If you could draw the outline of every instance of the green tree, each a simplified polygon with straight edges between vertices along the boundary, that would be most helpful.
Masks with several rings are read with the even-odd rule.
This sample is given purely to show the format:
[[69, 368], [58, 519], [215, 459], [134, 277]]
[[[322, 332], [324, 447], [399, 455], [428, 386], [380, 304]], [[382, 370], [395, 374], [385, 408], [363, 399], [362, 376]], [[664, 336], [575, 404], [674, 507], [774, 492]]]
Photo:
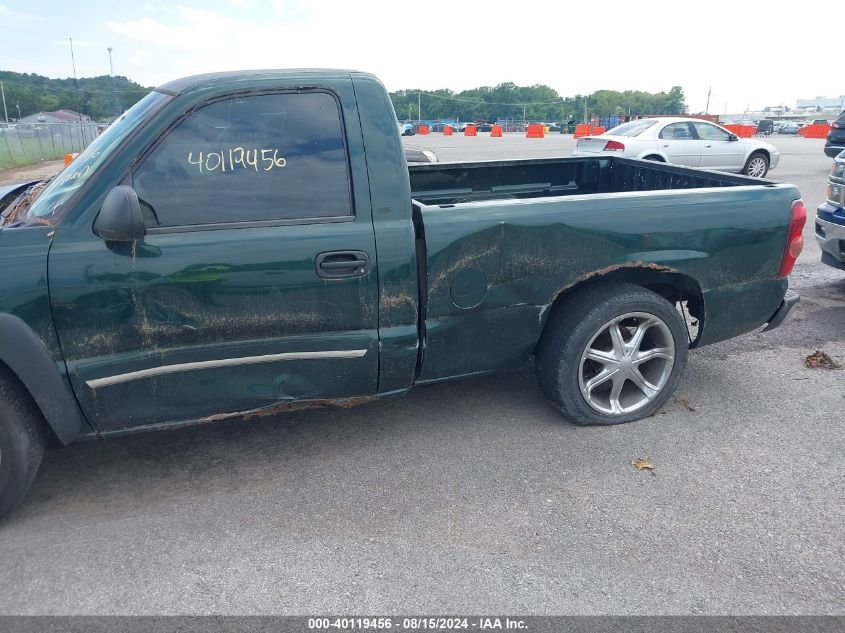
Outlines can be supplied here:
[[78, 111], [96, 120], [107, 120], [126, 110], [151, 90], [122, 76], [111, 77], [107, 75], [96, 77], [78, 79], [78, 103], [76, 86], [73, 78], [53, 79], [35, 74], [0, 71], [0, 78], [3, 82], [7, 106], [11, 117], [17, 118], [19, 106], [21, 116], [62, 109]]

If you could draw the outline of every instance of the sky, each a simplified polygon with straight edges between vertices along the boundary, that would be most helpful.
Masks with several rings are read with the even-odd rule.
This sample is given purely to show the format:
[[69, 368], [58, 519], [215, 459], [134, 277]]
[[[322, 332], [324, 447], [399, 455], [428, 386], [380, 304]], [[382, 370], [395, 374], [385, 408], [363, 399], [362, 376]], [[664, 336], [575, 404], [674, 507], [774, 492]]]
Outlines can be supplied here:
[[737, 113], [777, 105], [795, 106], [795, 99], [845, 95], [845, 83], [826, 71], [832, 58], [829, 40], [825, 40], [818, 18], [833, 14], [838, 0], [815, 1], [812, 12], [767, 10], [759, 3], [718, 0], [703, 2], [668, 1], [579, 3], [571, 5], [560, 1], [428, 0], [407, 3], [376, 0], [193, 0], [158, 2], [0, 0], [0, 69], [65, 78], [73, 74], [68, 38], [73, 37], [78, 77], [109, 74], [108, 46], [113, 48], [114, 72], [151, 87], [182, 76], [206, 72], [252, 68], [349, 68], [375, 73], [391, 91], [403, 88], [459, 90], [510, 81], [519, 85], [548, 84], [564, 96], [589, 93], [599, 89], [662, 91], [681, 84], [691, 112], [703, 112], [712, 86], [709, 113]]

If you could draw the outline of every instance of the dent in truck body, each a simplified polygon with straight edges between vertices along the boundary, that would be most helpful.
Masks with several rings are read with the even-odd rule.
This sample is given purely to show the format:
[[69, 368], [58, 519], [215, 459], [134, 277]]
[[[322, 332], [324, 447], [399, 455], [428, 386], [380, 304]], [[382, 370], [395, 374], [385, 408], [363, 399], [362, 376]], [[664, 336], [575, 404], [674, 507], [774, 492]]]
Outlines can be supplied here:
[[[698, 282], [703, 302], [702, 328], [696, 344], [704, 345], [755, 329], [770, 319], [783, 297], [786, 281], [776, 279], [786, 237], [786, 227], [791, 201], [799, 197], [793, 186], [781, 185], [769, 187], [742, 187], [696, 190], [680, 190], [462, 203], [441, 207], [420, 205], [426, 233], [428, 281], [426, 361], [419, 382], [520, 367], [530, 356], [542, 332], [545, 317], [557, 294], [580, 281], [598, 278], [603, 271], [632, 267], [676, 273]], [[452, 275], [471, 266], [485, 272], [490, 287], [481, 305], [467, 311], [455, 305], [448, 294]], [[783, 223], [771, 222], [771, 208], [785, 209]], [[688, 216], [666, 214], [679, 212]]]

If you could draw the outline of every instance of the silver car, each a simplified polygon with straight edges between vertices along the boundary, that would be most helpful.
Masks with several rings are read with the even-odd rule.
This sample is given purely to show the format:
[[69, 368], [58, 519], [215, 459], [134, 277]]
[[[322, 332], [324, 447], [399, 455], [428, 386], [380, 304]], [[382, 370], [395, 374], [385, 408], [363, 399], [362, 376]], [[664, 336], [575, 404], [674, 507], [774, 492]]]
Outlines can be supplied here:
[[770, 144], [752, 138], [742, 139], [723, 127], [704, 120], [676, 117], [639, 119], [625, 123], [597, 136], [590, 136], [579, 138], [572, 156], [612, 155], [671, 163], [691, 167], [739, 173], [754, 177], [761, 178], [778, 165], [779, 151]]

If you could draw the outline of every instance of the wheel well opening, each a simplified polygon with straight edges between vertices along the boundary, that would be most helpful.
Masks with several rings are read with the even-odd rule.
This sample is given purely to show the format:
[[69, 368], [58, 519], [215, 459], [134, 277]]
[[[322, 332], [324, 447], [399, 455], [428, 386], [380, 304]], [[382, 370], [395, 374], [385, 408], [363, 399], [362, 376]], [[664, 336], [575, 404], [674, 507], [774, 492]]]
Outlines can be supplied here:
[[634, 284], [655, 292], [680, 309], [684, 318], [691, 341], [689, 347], [695, 347], [703, 330], [702, 325], [704, 317], [702, 292], [697, 282], [692, 278], [677, 272], [657, 270], [643, 267], [625, 267], [613, 270], [603, 274], [585, 279], [559, 292], [555, 297], [549, 309], [543, 330], [550, 321], [551, 314], [566, 304], [567, 300], [572, 294], [590, 286], [610, 282], [622, 282]]
[[766, 158], [767, 162], [771, 162], [771, 157], [770, 153], [766, 150], [761, 148], [762, 149], [757, 149], [752, 152], [749, 156], [749, 159], [756, 154], [761, 154]]
[[37, 412], [37, 416], [42, 432], [47, 439], [48, 446], [53, 447], [57, 447], [62, 445], [49, 423], [47, 421], [40, 407], [33, 397], [29, 390], [12, 369], [2, 360], [0, 360], [0, 379], [12, 385], [28, 402], [33, 411]]
[[644, 157], [643, 156], [643, 160], [649, 160], [657, 162], [665, 162], [665, 160], [660, 155], [652, 154], [651, 154]]

